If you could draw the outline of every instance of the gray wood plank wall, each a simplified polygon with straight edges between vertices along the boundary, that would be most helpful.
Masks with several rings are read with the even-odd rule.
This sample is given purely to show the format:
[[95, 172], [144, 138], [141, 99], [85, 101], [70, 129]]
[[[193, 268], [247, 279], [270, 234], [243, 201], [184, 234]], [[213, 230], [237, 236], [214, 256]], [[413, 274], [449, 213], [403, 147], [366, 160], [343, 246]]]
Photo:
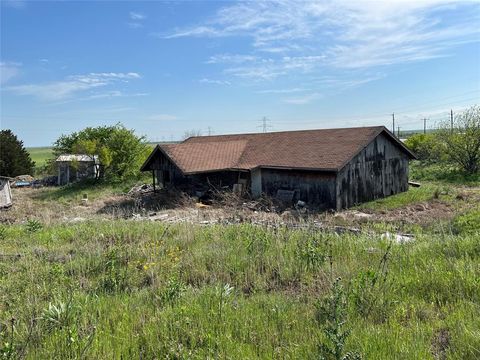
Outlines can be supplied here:
[[360, 203], [395, 194], [408, 190], [409, 157], [394, 143], [382, 134], [373, 141], [340, 171], [337, 176], [337, 185], [336, 189], [337, 209], [346, 208], [353, 206]]

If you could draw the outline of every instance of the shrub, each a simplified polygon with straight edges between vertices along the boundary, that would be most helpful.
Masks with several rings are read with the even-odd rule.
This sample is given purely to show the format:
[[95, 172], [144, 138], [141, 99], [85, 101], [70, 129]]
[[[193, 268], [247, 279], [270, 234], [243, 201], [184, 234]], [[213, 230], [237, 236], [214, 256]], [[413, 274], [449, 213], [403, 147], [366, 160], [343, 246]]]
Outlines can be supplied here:
[[413, 151], [419, 160], [429, 162], [436, 162], [445, 159], [446, 154], [444, 149], [442, 145], [435, 134], [414, 134], [405, 141], [405, 145], [411, 150]]
[[480, 170], [480, 106], [473, 106], [455, 117], [452, 129], [450, 122], [446, 122], [441, 125], [441, 128], [438, 132], [438, 137], [444, 145], [444, 148], [449, 160], [468, 174], [477, 174]]
[[26, 231], [31, 233], [36, 232], [42, 229], [43, 227], [43, 225], [38, 220], [32, 219], [30, 220], [28, 220], [25, 226]]

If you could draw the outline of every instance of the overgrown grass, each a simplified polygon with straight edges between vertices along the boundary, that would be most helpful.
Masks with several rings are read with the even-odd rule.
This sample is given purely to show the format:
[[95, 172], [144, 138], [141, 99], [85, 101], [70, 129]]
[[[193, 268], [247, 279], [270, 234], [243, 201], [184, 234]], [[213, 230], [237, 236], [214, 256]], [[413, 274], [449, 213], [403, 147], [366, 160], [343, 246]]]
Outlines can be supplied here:
[[369, 202], [357, 206], [358, 209], [368, 209], [385, 210], [398, 208], [400, 207], [434, 199], [439, 199], [449, 201], [453, 199], [456, 192], [455, 188], [446, 184], [425, 182], [419, 187], [412, 187], [410, 186], [408, 191]]
[[462, 214], [456, 216], [453, 221], [453, 228], [456, 233], [463, 234], [471, 234], [480, 233], [480, 205], [473, 208]]
[[77, 224], [46, 226], [15, 225], [0, 228], [0, 355], [6, 358], [25, 357], [31, 359], [72, 358], [152, 358], [201, 359], [210, 358], [235, 359], [274, 358], [311, 359], [320, 357], [320, 345], [327, 344], [328, 325], [318, 313], [318, 304], [331, 296], [332, 284], [340, 277], [345, 293], [345, 327], [352, 331], [345, 341], [344, 352], [356, 351], [366, 359], [475, 359], [480, 357], [480, 233], [461, 234], [421, 235], [412, 244], [392, 244], [376, 236], [323, 233], [313, 230], [267, 229], [250, 225], [199, 227], [188, 224], [170, 226], [147, 222], [121, 221], [96, 221]]
[[78, 201], [86, 194], [89, 199], [94, 199], [103, 198], [109, 195], [124, 193], [129, 191], [135, 184], [142, 183], [151, 181], [151, 177], [146, 174], [141, 174], [139, 177], [123, 181], [113, 182], [92, 179], [88, 179], [73, 183], [60, 187], [56, 187], [50, 188], [38, 194], [37, 198], [43, 200]]
[[410, 164], [410, 178], [417, 181], [432, 181], [441, 182], [449, 184], [465, 185], [470, 186], [480, 186], [480, 173], [476, 174], [466, 174], [453, 166], [446, 164], [429, 164], [418, 161], [412, 161]]

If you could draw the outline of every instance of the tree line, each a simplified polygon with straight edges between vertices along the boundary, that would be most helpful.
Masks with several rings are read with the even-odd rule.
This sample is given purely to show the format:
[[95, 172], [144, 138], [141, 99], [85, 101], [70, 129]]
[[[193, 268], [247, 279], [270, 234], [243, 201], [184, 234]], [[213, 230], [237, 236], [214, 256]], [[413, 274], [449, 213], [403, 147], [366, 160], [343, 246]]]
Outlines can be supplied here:
[[[65, 135], [61, 135], [53, 144], [52, 152], [54, 157], [47, 165], [49, 172], [53, 173], [55, 159], [62, 154], [84, 154], [92, 157], [97, 156], [100, 163], [98, 177], [110, 181], [119, 181], [138, 176], [140, 166], [151, 150], [148, 145], [145, 137], [136, 135], [134, 130], [128, 129], [120, 124], [110, 126], [88, 127], [80, 131]], [[27, 174], [34, 175], [35, 165], [24, 145], [11, 130], [2, 130], [0, 134], [0, 175], [12, 177]], [[76, 166], [74, 161], [71, 166]]]
[[467, 174], [478, 174], [480, 171], [480, 106], [475, 105], [456, 116], [453, 122], [453, 127], [451, 122], [447, 121], [443, 122], [436, 131], [425, 134], [415, 134], [408, 138], [405, 143], [417, 156], [419, 160], [427, 164], [438, 163], [436, 164], [453, 165]]

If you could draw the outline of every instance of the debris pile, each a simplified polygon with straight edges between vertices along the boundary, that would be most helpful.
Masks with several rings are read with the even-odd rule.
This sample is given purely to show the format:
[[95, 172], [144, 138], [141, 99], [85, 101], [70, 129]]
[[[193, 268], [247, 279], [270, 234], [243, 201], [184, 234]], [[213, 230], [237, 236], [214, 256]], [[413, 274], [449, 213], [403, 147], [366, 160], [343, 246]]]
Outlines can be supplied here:
[[30, 187], [34, 181], [35, 179], [30, 175], [18, 175], [20, 176], [16, 176], [13, 180], [11, 187], [15, 188], [16, 187]]
[[152, 185], [148, 184], [142, 184], [140, 185], [136, 185], [129, 190], [127, 194], [130, 195], [144, 194], [146, 193], [153, 192], [154, 189]]

